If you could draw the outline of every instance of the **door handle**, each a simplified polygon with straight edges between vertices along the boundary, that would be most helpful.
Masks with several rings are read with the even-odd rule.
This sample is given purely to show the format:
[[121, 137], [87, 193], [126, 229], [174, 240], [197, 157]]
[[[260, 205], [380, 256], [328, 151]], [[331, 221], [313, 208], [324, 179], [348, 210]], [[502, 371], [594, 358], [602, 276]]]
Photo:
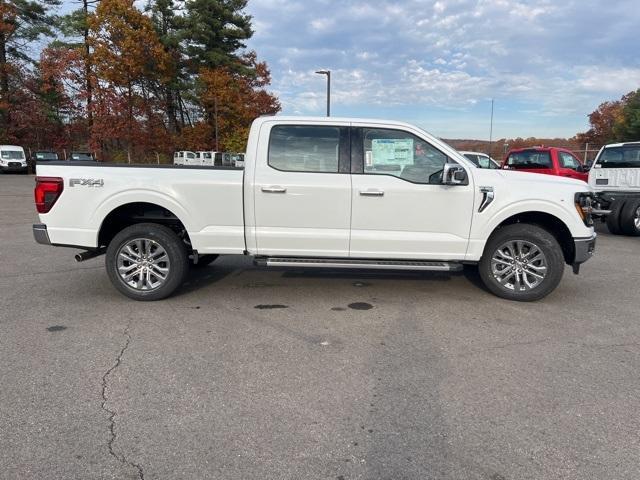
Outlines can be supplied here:
[[278, 186], [270, 186], [268, 187], [263, 187], [262, 186], [261, 191], [267, 193], [286, 193], [286, 188]]
[[362, 191], [362, 190], [358, 193], [362, 196], [384, 196], [384, 191], [380, 190], [366, 190]]

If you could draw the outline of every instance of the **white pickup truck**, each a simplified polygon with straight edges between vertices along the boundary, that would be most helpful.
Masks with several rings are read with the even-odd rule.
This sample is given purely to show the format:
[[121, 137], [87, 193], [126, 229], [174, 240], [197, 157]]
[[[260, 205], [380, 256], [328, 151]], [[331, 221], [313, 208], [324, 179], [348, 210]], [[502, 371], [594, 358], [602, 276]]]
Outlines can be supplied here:
[[244, 169], [229, 167], [147, 166], [45, 162], [39, 165], [34, 195], [41, 222], [32, 228], [37, 243], [86, 249], [75, 258], [80, 261], [106, 252], [106, 270], [115, 288], [136, 300], [157, 300], [168, 296], [182, 284], [191, 264], [207, 264], [221, 254], [253, 255], [259, 264], [292, 267], [353, 268], [455, 271], [474, 264], [489, 291], [508, 299], [526, 301], [541, 299], [556, 288], [568, 263], [575, 270], [593, 254], [596, 238], [590, 216], [590, 189], [584, 182], [545, 175], [477, 168], [456, 150], [422, 130], [406, 123], [372, 120], [272, 116], [255, 119], [250, 131]]
[[609, 231], [613, 234], [619, 235], [640, 236], [640, 141], [605, 145], [600, 150], [589, 172], [588, 182], [596, 193], [593, 204], [594, 217], [601, 218], [606, 221]]

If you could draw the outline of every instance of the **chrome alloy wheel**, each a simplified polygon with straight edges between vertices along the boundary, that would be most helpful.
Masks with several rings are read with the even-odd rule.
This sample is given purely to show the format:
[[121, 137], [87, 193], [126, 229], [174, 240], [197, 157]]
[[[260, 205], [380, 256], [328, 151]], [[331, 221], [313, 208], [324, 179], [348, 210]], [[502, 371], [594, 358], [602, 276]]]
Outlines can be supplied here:
[[499, 284], [508, 289], [520, 292], [532, 290], [538, 286], [545, 278], [547, 274], [547, 261], [546, 257], [540, 248], [536, 245], [528, 241], [518, 240], [511, 240], [501, 245], [494, 253], [491, 259], [491, 270], [492, 274]]
[[634, 224], [636, 228], [636, 229], [640, 230], [640, 206], [636, 211], [633, 218]]
[[157, 289], [165, 283], [168, 277], [170, 269], [170, 262], [169, 257], [165, 249], [156, 241], [144, 238], [138, 238], [129, 241], [122, 246], [117, 253], [117, 270], [120, 277], [123, 282], [132, 289], [146, 291]]

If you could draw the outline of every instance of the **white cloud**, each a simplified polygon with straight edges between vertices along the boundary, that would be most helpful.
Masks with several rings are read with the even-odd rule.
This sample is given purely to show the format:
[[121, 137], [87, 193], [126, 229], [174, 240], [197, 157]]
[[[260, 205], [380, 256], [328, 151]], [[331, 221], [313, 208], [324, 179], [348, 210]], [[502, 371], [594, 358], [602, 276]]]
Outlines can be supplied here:
[[421, 107], [465, 110], [490, 98], [512, 105], [514, 117], [518, 108], [537, 109], [540, 115], [565, 115], [575, 123], [577, 116], [583, 117], [602, 101], [616, 98], [640, 86], [640, 70], [635, 39], [640, 13], [635, 0], [590, 0], [561, 2], [548, 0], [377, 0], [319, 0], [312, 2], [297, 0], [252, 0], [247, 7], [257, 28], [268, 30], [265, 34], [259, 32], [250, 44], [272, 66], [273, 86], [280, 94], [285, 111], [303, 113], [319, 112], [323, 103], [323, 80], [312, 73], [318, 68], [332, 69], [334, 104], [356, 115], [376, 105], [395, 106], [408, 109]]

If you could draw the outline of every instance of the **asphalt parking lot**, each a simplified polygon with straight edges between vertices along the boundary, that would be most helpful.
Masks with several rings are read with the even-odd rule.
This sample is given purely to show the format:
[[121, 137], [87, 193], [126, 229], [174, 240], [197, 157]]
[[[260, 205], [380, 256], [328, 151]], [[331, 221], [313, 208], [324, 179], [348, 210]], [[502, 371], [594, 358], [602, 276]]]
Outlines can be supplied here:
[[639, 320], [640, 238], [613, 237], [600, 228], [597, 254], [575, 277], [568, 267], [559, 289], [543, 301], [530, 304], [513, 303], [492, 297], [463, 275], [370, 273], [262, 269], [243, 258], [223, 258], [194, 275], [177, 296], [159, 303], [135, 303], [113, 290], [103, 269], [103, 257], [76, 264], [71, 250], [36, 245], [30, 227], [37, 218], [32, 198], [33, 176], [3, 175], [0, 181], [0, 478], [13, 479], [457, 479], [640, 479], [640, 324]]

